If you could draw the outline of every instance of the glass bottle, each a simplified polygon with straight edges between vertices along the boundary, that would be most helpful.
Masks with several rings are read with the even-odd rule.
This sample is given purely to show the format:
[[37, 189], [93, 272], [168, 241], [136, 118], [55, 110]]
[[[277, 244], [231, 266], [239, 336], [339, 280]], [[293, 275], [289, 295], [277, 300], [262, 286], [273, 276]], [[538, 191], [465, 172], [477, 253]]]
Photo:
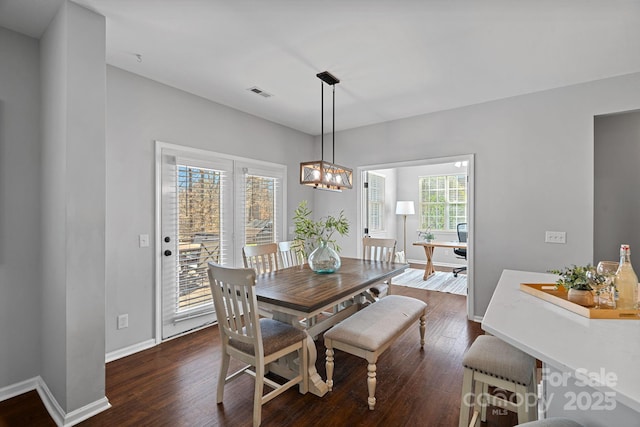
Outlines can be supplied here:
[[637, 307], [638, 285], [638, 279], [636, 274], [633, 269], [630, 259], [630, 249], [628, 244], [622, 244], [620, 250], [620, 263], [615, 278], [615, 285], [618, 293], [617, 308], [624, 310], [632, 310]]

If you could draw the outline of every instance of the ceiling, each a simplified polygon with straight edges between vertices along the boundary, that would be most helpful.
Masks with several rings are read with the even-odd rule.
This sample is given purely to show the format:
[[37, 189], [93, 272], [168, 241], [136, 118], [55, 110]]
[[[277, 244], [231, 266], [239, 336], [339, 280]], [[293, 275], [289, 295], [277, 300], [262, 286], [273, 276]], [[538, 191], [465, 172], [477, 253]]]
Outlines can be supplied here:
[[[640, 0], [245, 0], [74, 0], [79, 4], [107, 17], [107, 63], [228, 106], [313, 135], [320, 134], [320, 81], [314, 75], [327, 69], [342, 81], [336, 87], [336, 131], [624, 74], [640, 71]], [[39, 39], [62, 0], [0, 0], [0, 25]], [[331, 129], [331, 89], [325, 86], [325, 132]], [[269, 99], [246, 90], [255, 86], [273, 95]]]

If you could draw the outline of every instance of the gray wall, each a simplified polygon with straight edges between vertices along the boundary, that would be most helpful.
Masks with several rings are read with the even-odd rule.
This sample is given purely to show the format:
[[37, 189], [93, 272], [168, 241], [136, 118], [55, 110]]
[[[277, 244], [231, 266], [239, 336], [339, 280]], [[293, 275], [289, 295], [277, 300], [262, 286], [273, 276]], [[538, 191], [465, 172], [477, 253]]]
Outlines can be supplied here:
[[[636, 73], [507, 99], [340, 132], [336, 136], [336, 162], [355, 168], [366, 165], [475, 153], [475, 260], [474, 270], [475, 298], [474, 315], [482, 315], [486, 309], [500, 274], [504, 268], [545, 272], [549, 269], [569, 264], [590, 262], [593, 256], [593, 124], [595, 115], [638, 109], [640, 105], [640, 74]], [[340, 206], [350, 219], [355, 222], [358, 202], [349, 191], [338, 194], [317, 192], [314, 205], [325, 210]], [[544, 230], [567, 231], [567, 244], [544, 244]], [[341, 245], [345, 254], [356, 254], [356, 242], [344, 238]], [[356, 176], [356, 186], [361, 184]]]
[[624, 243], [631, 244], [632, 258], [640, 267], [640, 198], [637, 193], [640, 186], [640, 112], [629, 113], [596, 117], [595, 124], [594, 195], [594, 253], [593, 262], [596, 263], [601, 260], [618, 260], [620, 244]]
[[38, 375], [40, 356], [40, 260], [41, 234], [39, 222], [40, 212], [40, 158], [39, 127], [40, 117], [39, 52], [38, 41], [0, 27], [0, 344], [0, 388]]
[[[299, 161], [314, 160], [313, 137], [220, 105], [114, 67], [107, 67], [107, 187], [106, 254], [107, 310], [106, 339], [108, 352], [124, 348], [154, 338], [155, 252], [152, 245], [147, 248], [138, 248], [138, 234], [149, 234], [152, 244], [155, 238], [154, 195], [154, 140], [288, 165], [288, 197], [287, 218], [291, 218], [298, 203], [304, 198], [309, 199], [313, 209], [313, 190], [299, 185]], [[117, 330], [116, 316], [129, 313], [129, 328]]]

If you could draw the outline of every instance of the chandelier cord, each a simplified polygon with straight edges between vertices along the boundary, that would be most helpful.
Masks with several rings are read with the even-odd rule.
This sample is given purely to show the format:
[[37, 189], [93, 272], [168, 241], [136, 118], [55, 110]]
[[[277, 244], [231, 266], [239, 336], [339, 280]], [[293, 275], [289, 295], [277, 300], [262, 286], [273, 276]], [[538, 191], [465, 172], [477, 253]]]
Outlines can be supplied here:
[[321, 79], [321, 161], [325, 160], [324, 159], [324, 113], [323, 98], [324, 100], [323, 93], [323, 83]]
[[332, 110], [333, 114], [332, 119], [332, 125], [333, 127], [332, 132], [333, 136], [332, 157], [332, 163], [336, 164], [335, 163], [335, 85], [332, 86], [333, 90], [333, 105]]

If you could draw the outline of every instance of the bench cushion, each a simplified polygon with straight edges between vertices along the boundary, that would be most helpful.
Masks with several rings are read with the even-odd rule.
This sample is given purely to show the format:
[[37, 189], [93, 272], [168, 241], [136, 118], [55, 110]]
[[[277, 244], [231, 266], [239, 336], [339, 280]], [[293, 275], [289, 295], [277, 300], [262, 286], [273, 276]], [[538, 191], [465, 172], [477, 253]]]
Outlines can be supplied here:
[[390, 295], [368, 306], [344, 320], [325, 333], [324, 338], [346, 343], [370, 351], [375, 351], [390, 340], [398, 336], [399, 332], [403, 331], [423, 314], [427, 305], [422, 301], [409, 297], [397, 295]]

